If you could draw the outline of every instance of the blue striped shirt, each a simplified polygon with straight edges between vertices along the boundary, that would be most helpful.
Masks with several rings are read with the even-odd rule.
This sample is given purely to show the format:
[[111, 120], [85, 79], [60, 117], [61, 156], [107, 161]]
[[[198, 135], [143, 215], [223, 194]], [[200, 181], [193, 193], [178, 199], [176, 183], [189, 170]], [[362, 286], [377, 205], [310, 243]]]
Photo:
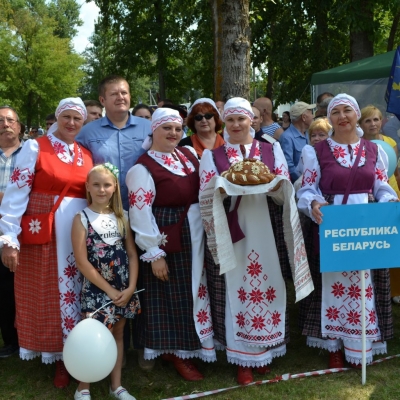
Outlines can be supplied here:
[[14, 169], [17, 156], [20, 151], [22, 147], [22, 141], [19, 146], [8, 158], [0, 147], [0, 192], [4, 193], [7, 185], [10, 179], [10, 177]]

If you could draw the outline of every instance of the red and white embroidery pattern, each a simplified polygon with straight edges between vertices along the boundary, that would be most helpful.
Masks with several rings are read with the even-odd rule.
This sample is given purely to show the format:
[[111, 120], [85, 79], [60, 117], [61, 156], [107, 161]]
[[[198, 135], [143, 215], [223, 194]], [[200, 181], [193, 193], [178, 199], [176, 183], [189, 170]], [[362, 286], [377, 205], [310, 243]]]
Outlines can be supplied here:
[[307, 185], [312, 186], [316, 181], [317, 177], [317, 173], [315, 169], [312, 170], [306, 169], [303, 174], [302, 185], [302, 186], [306, 186]]
[[29, 230], [32, 234], [39, 233], [39, 232], [42, 228], [41, 225], [41, 221], [40, 221], [37, 219], [32, 219], [30, 223], [29, 224]]
[[80, 312], [80, 295], [82, 282], [82, 278], [77, 269], [73, 252], [72, 252], [58, 265], [59, 273], [59, 288], [61, 315], [62, 319], [63, 337], [64, 341], [66, 339], [69, 333], [81, 319]]
[[152, 190], [147, 191], [143, 188], [139, 188], [135, 193], [131, 192], [129, 192], [129, 203], [130, 207], [136, 207], [141, 210], [144, 206], [151, 206], [152, 203], [154, 198], [154, 194]]
[[[68, 145], [58, 139], [52, 134], [48, 134], [47, 137], [52, 145], [53, 148], [58, 158], [63, 162], [67, 164], [73, 164], [74, 148], [74, 144]], [[83, 160], [82, 151], [79, 145], [77, 144], [78, 151], [78, 155], [77, 166], [83, 166]]]
[[248, 261], [242, 280], [243, 284], [237, 291], [237, 297], [242, 305], [241, 310], [235, 314], [235, 323], [237, 327], [236, 337], [249, 343], [264, 342], [275, 343], [282, 342], [284, 335], [284, 327], [282, 324], [283, 313], [277, 310], [278, 304], [275, 302], [277, 289], [272, 284], [268, 285], [269, 279], [266, 268], [263, 267], [259, 255], [256, 251], [253, 250], [247, 257]]
[[[169, 153], [165, 153], [159, 152], [152, 150], [148, 151], [148, 155], [156, 161], [162, 166], [168, 170], [178, 175], [183, 176], [187, 176], [184, 166], [179, 159], [175, 156]], [[184, 162], [191, 173], [195, 171], [193, 164], [187, 159], [183, 153], [176, 149], [175, 148], [175, 152], [179, 154], [179, 156]]]
[[290, 175], [287, 166], [283, 164], [279, 165], [281, 166], [276, 166], [273, 172], [275, 175], [279, 175], [284, 176], [288, 179], [290, 179]]
[[10, 182], [16, 184], [19, 190], [20, 189], [28, 186], [30, 189], [32, 186], [35, 173], [31, 172], [29, 168], [20, 169], [16, 167], [10, 177]]
[[[350, 169], [353, 164], [358, 153], [359, 149], [360, 143], [348, 145], [343, 145], [332, 141], [332, 139], [327, 139], [327, 142], [334, 157], [339, 164]], [[359, 163], [359, 166], [363, 166], [366, 162], [365, 155], [366, 155], [365, 148], [363, 148]], [[348, 147], [351, 146], [353, 154], [350, 154]]]
[[375, 172], [378, 180], [379, 179], [380, 181], [387, 182], [388, 180], [388, 178], [385, 170], [383, 169], [376, 168], [376, 170]]
[[[358, 271], [350, 271], [350, 272], [323, 274], [322, 315], [321, 313], [322, 321], [321, 325], [323, 337], [360, 339], [361, 331], [361, 280]], [[367, 271], [365, 276], [366, 282], [366, 288], [365, 292], [366, 300], [366, 313], [367, 317], [366, 322], [367, 339], [376, 340], [380, 338], [380, 333], [377, 322], [373, 289], [369, 272]], [[335, 280], [332, 282], [333, 276]]]
[[212, 178], [213, 177], [216, 175], [216, 171], [213, 170], [209, 171], [202, 170], [200, 173], [200, 191], [201, 191], [205, 188]]

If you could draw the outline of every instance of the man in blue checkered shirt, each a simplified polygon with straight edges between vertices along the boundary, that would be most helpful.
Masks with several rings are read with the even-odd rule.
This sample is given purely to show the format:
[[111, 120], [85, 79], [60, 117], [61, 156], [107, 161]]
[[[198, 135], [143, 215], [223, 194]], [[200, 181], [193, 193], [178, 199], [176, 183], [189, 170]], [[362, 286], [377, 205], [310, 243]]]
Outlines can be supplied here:
[[[16, 159], [18, 154], [22, 148], [22, 144], [19, 138], [20, 132], [24, 132], [25, 128], [19, 121], [19, 118], [15, 110], [8, 106], [0, 106], [0, 205], [8, 182], [13, 171]], [[0, 260], [0, 329], [4, 344], [0, 351], [0, 358], [4, 358], [10, 356], [19, 350], [17, 332], [14, 326], [15, 314], [14, 287], [14, 275]]]

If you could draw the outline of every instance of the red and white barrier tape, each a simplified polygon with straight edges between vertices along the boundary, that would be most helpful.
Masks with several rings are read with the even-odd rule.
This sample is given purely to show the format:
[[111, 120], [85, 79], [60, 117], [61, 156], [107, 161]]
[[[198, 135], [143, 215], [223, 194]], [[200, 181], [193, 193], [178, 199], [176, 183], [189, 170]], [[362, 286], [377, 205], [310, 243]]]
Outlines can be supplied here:
[[[278, 376], [273, 379], [252, 382], [252, 383], [245, 385], [239, 385], [226, 388], [217, 389], [209, 391], [187, 395], [169, 398], [162, 400], [184, 400], [195, 399], [236, 389], [257, 385], [261, 385], [265, 384], [276, 383], [280, 381], [285, 381], [291, 379], [295, 379], [314, 376], [318, 376], [325, 375], [352, 370], [354, 368], [336, 368], [332, 369], [328, 369], [302, 373], [296, 374], [289, 374], [289, 373]], [[385, 361], [400, 357], [400, 353], [399, 355], [390, 356], [374, 361], [367, 366], [372, 365], [378, 364]]]

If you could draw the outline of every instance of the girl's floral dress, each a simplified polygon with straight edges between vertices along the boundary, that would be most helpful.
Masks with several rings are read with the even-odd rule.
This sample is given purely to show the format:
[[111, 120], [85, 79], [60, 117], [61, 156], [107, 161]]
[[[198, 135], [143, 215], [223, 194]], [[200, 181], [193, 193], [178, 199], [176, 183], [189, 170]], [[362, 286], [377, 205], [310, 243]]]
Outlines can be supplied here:
[[[122, 239], [118, 240], [114, 245], [107, 244], [92, 226], [88, 217], [84, 210], [82, 212], [87, 220], [87, 237], [86, 242], [89, 261], [102, 277], [113, 287], [121, 291], [125, 289], [129, 286], [129, 265], [128, 256]], [[137, 313], [140, 312], [140, 304], [138, 296], [134, 294], [128, 303], [126, 307], [119, 307], [112, 303], [107, 306], [96, 313], [93, 317], [103, 323], [110, 329], [122, 318], [134, 318]], [[107, 295], [107, 294], [84, 277], [84, 279], [81, 295], [81, 309], [83, 318], [87, 317], [93, 312], [112, 300]]]

